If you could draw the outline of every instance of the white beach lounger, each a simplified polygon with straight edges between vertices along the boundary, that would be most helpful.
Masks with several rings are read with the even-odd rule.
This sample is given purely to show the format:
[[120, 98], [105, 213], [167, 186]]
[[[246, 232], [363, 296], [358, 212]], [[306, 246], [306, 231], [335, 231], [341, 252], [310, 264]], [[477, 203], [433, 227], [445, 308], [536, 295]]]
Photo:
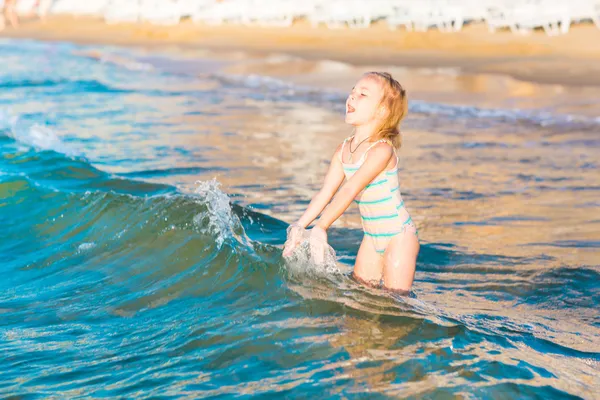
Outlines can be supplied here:
[[598, 29], [600, 29], [600, 0], [571, 0], [566, 3], [569, 9], [572, 21], [579, 22], [587, 20], [591, 20], [595, 24]]
[[200, 10], [206, 7], [215, 3], [215, 0], [179, 0], [179, 6], [182, 17], [191, 17]]
[[89, 15], [92, 16], [102, 16], [110, 0], [55, 0], [50, 7], [49, 12], [53, 14]]
[[448, 0], [454, 6], [461, 7], [462, 17], [465, 22], [473, 22], [484, 21], [488, 13], [488, 10], [491, 5], [497, 2], [496, 0]]
[[400, 26], [405, 26], [407, 30], [426, 31], [431, 27], [435, 27], [444, 32], [458, 31], [461, 30], [464, 22], [463, 8], [458, 3], [445, 0], [424, 0], [420, 1], [407, 1], [396, 7], [393, 14], [387, 17], [388, 24], [393, 30]]
[[389, 27], [393, 30], [395, 30], [399, 27], [404, 27], [407, 31], [411, 31], [414, 29], [413, 24], [414, 20], [412, 12], [412, 6], [404, 4], [396, 6], [393, 10], [386, 18]]
[[490, 7], [488, 17], [486, 17], [486, 21], [491, 32], [495, 32], [497, 28], [508, 27], [512, 32], [524, 34], [529, 34], [536, 28], [541, 27], [550, 36], [568, 32], [570, 27], [571, 21], [570, 11], [568, 5], [564, 3], [552, 0], [524, 0], [520, 1], [504, 1], [495, 6]]
[[215, 25], [220, 25], [226, 22], [229, 23], [238, 23], [249, 22], [246, 16], [250, 13], [250, 9], [252, 5], [252, 0], [224, 0], [223, 2], [217, 3], [213, 3], [195, 10], [191, 17], [194, 22], [200, 22]]
[[313, 1], [301, 2], [294, 0], [254, 0], [253, 3], [244, 19], [244, 23], [256, 24], [262, 26], [280, 26], [282, 27], [291, 26], [295, 19], [303, 17], [307, 17], [313, 15], [316, 9], [317, 3]]
[[370, 3], [358, 0], [332, 0], [332, 1], [318, 4], [314, 14], [309, 18], [313, 26], [317, 26], [322, 23], [331, 29], [341, 28], [345, 26], [352, 28], [364, 28], [369, 27], [374, 18]]
[[181, 19], [183, 11], [181, 2], [177, 0], [143, 0], [140, 2], [139, 13], [140, 20], [147, 21], [154, 24], [163, 25], [175, 25], [179, 23]]
[[104, 11], [104, 21], [109, 24], [124, 23], [134, 23], [140, 21], [141, 9], [141, 5], [139, 0], [112, 0]]

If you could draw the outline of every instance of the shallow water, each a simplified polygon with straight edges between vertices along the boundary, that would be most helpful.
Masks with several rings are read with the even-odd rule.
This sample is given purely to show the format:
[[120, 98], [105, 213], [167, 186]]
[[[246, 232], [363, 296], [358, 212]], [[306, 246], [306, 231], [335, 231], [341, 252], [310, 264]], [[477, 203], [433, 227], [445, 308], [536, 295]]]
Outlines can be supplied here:
[[412, 299], [357, 285], [348, 276], [363, 232], [354, 207], [331, 228], [330, 239], [339, 259], [336, 268], [323, 269], [283, 264], [280, 256], [287, 223], [298, 217], [318, 187], [335, 146], [350, 132], [342, 122], [344, 92], [301, 88], [275, 80], [220, 72], [218, 62], [150, 57], [141, 50], [106, 48], [89, 49], [68, 44], [2, 41], [0, 83], [0, 263], [4, 277], [0, 282], [1, 394], [29, 397], [277, 397], [385, 398], [389, 397], [464, 398], [595, 398], [600, 391], [600, 197], [600, 118], [585, 105], [595, 101], [584, 88], [551, 102], [543, 86], [519, 108], [507, 107], [508, 96], [483, 102], [445, 101], [446, 90], [414, 98], [405, 128], [401, 162], [402, 190], [423, 242]]

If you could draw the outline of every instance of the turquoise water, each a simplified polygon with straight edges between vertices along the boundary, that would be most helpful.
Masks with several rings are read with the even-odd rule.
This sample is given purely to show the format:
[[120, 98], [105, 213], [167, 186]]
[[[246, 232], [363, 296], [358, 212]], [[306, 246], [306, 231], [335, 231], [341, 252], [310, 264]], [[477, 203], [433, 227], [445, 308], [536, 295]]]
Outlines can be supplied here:
[[[539, 109], [479, 108], [413, 100], [405, 133], [401, 177], [406, 201], [423, 238], [413, 296], [406, 299], [360, 286], [348, 277], [362, 234], [356, 208], [331, 228], [330, 239], [339, 259], [335, 268], [322, 269], [281, 263], [286, 225], [300, 214], [317, 188], [332, 150], [349, 132], [341, 121], [344, 93], [291, 86], [275, 80], [222, 74], [209, 60], [173, 60], [134, 49], [97, 48], [101, 59], [81, 55], [89, 49], [68, 44], [2, 40], [0, 83], [0, 302], [0, 394], [17, 398], [213, 398], [596, 398], [600, 392], [600, 236], [599, 117], [559, 113], [565, 104]], [[113, 62], [115, 53], [135, 62]]]

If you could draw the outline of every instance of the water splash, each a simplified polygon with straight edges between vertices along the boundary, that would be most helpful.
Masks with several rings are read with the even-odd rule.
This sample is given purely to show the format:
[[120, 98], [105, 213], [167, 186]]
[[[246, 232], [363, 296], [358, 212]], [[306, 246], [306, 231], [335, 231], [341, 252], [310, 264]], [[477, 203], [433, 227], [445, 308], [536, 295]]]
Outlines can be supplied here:
[[220, 248], [228, 239], [232, 238], [247, 246], [251, 246], [250, 242], [243, 230], [240, 220], [232, 211], [229, 196], [220, 189], [221, 184], [214, 177], [211, 181], [197, 181], [196, 184], [195, 196], [198, 201], [207, 207], [207, 212], [202, 212], [194, 216], [193, 220], [195, 225], [204, 233], [209, 233], [214, 236], [216, 244]]
[[285, 258], [285, 264], [288, 274], [293, 277], [307, 274], [327, 277], [328, 276], [341, 273], [337, 263], [337, 259], [335, 251], [329, 244], [311, 236], [311, 230], [302, 229], [302, 240], [293, 251], [290, 257]]

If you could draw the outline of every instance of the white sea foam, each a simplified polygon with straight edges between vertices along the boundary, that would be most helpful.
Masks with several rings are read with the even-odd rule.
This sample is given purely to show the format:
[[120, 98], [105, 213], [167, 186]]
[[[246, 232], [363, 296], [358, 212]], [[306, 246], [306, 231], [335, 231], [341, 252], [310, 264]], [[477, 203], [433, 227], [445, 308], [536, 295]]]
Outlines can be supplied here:
[[[480, 119], [506, 121], [510, 122], [517, 121], [525, 122], [544, 127], [556, 126], [561, 127], [567, 126], [596, 128], [600, 123], [600, 117], [593, 117], [582, 115], [556, 113], [544, 110], [532, 110], [497, 108], [485, 108], [472, 105], [459, 105], [417, 100], [410, 100], [409, 105], [410, 113], [448, 117], [459, 119]], [[216, 74], [215, 78], [237, 83], [252, 88], [259, 88], [267, 91], [271, 97], [284, 97], [293, 96], [295, 100], [322, 103], [333, 103], [339, 106], [341, 112], [343, 108], [347, 94], [333, 89], [313, 87], [308, 85], [298, 85], [285, 80], [256, 74], [246, 75]], [[327, 68], [345, 68], [343, 62], [338, 65], [331, 61], [329, 65], [326, 61]]]
[[78, 246], [78, 251], [81, 252], [93, 249], [97, 245], [93, 242], [88, 242], [90, 243], [83, 243]]
[[65, 144], [54, 130], [49, 127], [36, 122], [32, 122], [13, 113], [9, 110], [4, 109], [0, 109], [0, 129], [8, 136], [20, 143], [34, 148], [38, 150], [50, 150], [58, 152], [68, 156], [76, 156], [80, 155], [75, 149]]
[[149, 71], [155, 69], [151, 64], [138, 61], [134, 59], [130, 59], [123, 57], [109, 54], [105, 54], [100, 57], [100, 62], [105, 63], [114, 64], [125, 68], [129, 70], [136, 71]]
[[[506, 109], [502, 108], [484, 108], [471, 105], [460, 105], [414, 100], [410, 100], [409, 107], [411, 113], [431, 115], [438, 115], [453, 118], [496, 119], [506, 121], [523, 121], [546, 127], [550, 126], [581, 125], [594, 127], [600, 124], [600, 117], [593, 117], [571, 114], [563, 114], [541, 110]], [[296, 84], [285, 79], [259, 74], [242, 74], [244, 75], [215, 73], [208, 75], [227, 82], [231, 82], [251, 88], [255, 88], [267, 91], [271, 97], [287, 97], [292, 96], [298, 100], [334, 103], [343, 105], [347, 94], [330, 88], [316, 87], [304, 84]], [[157, 69], [164, 69], [131, 57], [126, 57], [116, 54], [103, 54], [98, 60], [119, 65], [131, 70], [142, 71]], [[326, 74], [351, 72], [355, 67], [347, 63], [330, 60], [322, 60], [315, 62], [317, 72]], [[304, 60], [301, 58], [283, 54], [272, 54], [265, 59], [266, 64], [282, 64]], [[417, 72], [423, 74], [442, 74], [455, 76], [461, 74], [458, 68], [416, 68]], [[248, 57], [244, 54], [242, 58]]]

